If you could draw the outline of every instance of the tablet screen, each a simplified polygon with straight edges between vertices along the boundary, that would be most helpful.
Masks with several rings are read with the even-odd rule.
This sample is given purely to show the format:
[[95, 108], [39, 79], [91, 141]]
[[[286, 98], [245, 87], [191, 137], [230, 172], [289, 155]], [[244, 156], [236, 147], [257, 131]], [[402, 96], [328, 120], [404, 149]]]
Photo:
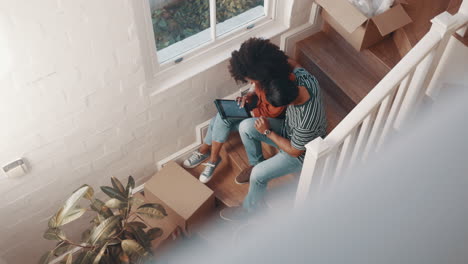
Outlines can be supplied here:
[[226, 117], [243, 117], [248, 118], [249, 116], [248, 112], [247, 112], [246, 108], [240, 108], [236, 101], [234, 100], [218, 100], [219, 103], [223, 110]]

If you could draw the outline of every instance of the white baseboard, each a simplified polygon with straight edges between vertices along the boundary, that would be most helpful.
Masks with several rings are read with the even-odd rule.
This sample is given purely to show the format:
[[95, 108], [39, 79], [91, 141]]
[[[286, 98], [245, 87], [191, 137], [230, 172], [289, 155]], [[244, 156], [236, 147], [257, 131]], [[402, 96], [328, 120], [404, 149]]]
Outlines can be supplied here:
[[310, 17], [308, 22], [300, 26], [286, 32], [281, 35], [280, 43], [280, 47], [290, 58], [295, 58], [296, 43], [320, 31], [321, 31], [323, 23], [322, 16], [321, 18], [320, 13], [321, 7], [314, 3], [311, 12]]
[[280, 47], [290, 58], [295, 58], [296, 44], [297, 42], [302, 40], [320, 31], [322, 26], [322, 23], [315, 23], [313, 24], [309, 22], [305, 24], [285, 33], [281, 37], [281, 42]]

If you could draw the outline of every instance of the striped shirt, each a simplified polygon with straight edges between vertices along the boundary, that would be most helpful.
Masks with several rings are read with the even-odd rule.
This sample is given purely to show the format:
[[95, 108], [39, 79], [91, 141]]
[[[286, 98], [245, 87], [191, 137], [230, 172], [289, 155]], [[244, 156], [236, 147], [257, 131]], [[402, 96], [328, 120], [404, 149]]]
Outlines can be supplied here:
[[[297, 86], [301, 86], [306, 87], [310, 95], [310, 99], [302, 105], [290, 105], [287, 107], [285, 120], [281, 132], [282, 136], [290, 140], [293, 147], [299, 150], [306, 150], [305, 145], [311, 141], [318, 137], [324, 137], [326, 134], [327, 123], [319, 85], [315, 77], [313, 76], [303, 68], [296, 68], [294, 71]], [[304, 160], [305, 153], [298, 157], [302, 163]]]

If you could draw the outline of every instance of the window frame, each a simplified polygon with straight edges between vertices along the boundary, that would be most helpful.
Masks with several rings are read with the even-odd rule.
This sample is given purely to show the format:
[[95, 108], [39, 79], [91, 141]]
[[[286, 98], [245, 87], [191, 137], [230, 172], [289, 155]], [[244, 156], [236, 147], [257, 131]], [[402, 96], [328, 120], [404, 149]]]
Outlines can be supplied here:
[[[212, 39], [204, 44], [179, 55], [175, 59], [160, 63], [158, 60], [156, 46], [151, 18], [150, 5], [148, 0], [138, 0], [138, 5], [134, 4], [134, 14], [140, 36], [140, 46], [142, 50], [142, 54], [143, 64], [147, 82], [151, 93], [154, 95], [171, 87], [223, 61], [229, 57], [232, 50], [237, 49], [242, 42], [251, 37], [259, 37], [270, 38], [286, 31], [289, 27], [289, 18], [287, 15], [289, 7], [289, 1], [271, 0], [265, 0], [264, 5], [265, 15], [250, 22], [241, 27], [236, 28], [226, 34], [213, 38], [213, 34], [216, 35], [216, 25], [214, 31], [212, 26], [215, 16], [213, 12], [216, 6], [212, 4], [216, 0], [210, 0], [210, 27]], [[184, 59], [179, 62], [175, 61], [181, 57]]]

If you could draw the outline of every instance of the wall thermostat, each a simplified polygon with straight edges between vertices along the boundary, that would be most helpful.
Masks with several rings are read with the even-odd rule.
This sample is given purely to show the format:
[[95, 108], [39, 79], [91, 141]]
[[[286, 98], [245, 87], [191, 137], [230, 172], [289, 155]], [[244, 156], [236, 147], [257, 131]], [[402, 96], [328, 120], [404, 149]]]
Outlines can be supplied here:
[[6, 176], [10, 178], [19, 177], [20, 177], [26, 174], [27, 170], [27, 167], [23, 159], [19, 159], [19, 160], [14, 161], [3, 167], [2, 169]]

